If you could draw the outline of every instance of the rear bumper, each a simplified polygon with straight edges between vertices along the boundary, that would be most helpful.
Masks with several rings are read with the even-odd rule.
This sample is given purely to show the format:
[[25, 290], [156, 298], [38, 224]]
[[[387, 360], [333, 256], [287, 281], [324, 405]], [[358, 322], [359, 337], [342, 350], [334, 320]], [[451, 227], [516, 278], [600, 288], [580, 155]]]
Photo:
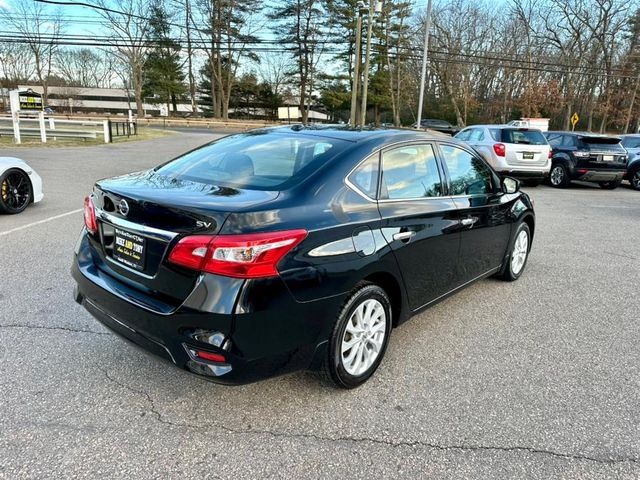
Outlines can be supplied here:
[[549, 169], [539, 169], [535, 170], [531, 169], [524, 170], [516, 168], [512, 169], [504, 169], [499, 171], [498, 173], [503, 176], [508, 176], [513, 177], [519, 179], [537, 179], [542, 180], [548, 177], [549, 173]]
[[[217, 284], [201, 280], [205, 287], [198, 289], [179, 307], [171, 312], [158, 312], [130, 300], [128, 287], [115, 279], [105, 277], [82, 252], [89, 246], [81, 239], [78, 252], [72, 266], [71, 273], [77, 284], [74, 290], [75, 300], [106, 327], [133, 344], [186, 370], [218, 383], [229, 384], [243, 384], [307, 368], [313, 364], [316, 353], [322, 351], [328, 332], [329, 319], [333, 319], [343, 299], [336, 297], [309, 302], [296, 302], [280, 278], [267, 279], [267, 284], [256, 285], [255, 281], [242, 281], [236, 289], [229, 283], [222, 293]], [[213, 362], [193, 356], [193, 349], [225, 356], [225, 362]], [[219, 345], [200, 341], [197, 332], [211, 332], [211, 338], [219, 338]], [[224, 296], [224, 308], [211, 303]], [[202, 297], [203, 291], [212, 294], [207, 298]]]
[[624, 170], [587, 170], [586, 172], [580, 169], [576, 169], [573, 175], [573, 179], [582, 181], [595, 182], [621, 181], [627, 172]]

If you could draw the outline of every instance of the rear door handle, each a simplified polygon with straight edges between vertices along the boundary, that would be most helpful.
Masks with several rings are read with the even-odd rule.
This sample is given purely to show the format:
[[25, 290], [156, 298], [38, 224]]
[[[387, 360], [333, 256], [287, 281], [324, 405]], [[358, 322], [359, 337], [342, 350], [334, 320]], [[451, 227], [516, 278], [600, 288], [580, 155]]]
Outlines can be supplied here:
[[408, 241], [417, 233], [414, 231], [403, 231], [405, 232], [401, 232], [393, 234], [393, 239], [399, 241]]
[[461, 224], [466, 227], [468, 227], [472, 226], [475, 222], [476, 221], [472, 218], [465, 218], [461, 220]]

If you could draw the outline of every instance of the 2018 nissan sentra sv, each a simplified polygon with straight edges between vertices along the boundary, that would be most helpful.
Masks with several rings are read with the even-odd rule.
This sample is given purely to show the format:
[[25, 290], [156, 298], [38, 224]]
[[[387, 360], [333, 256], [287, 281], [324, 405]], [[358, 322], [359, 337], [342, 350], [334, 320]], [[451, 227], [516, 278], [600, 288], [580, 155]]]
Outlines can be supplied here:
[[508, 280], [518, 279], [525, 267], [534, 232], [535, 219], [531, 201], [513, 178], [500, 179], [478, 154], [454, 139], [405, 130], [357, 130], [341, 127], [292, 127], [259, 130], [225, 137], [150, 170], [99, 181], [85, 201], [85, 225], [76, 247], [72, 273], [77, 283], [75, 298], [96, 318], [118, 334], [192, 372], [222, 383], [244, 383], [304, 368], [317, 369], [341, 387], [352, 388], [368, 380], [381, 362], [393, 329], [415, 313], [476, 280], [496, 274]]

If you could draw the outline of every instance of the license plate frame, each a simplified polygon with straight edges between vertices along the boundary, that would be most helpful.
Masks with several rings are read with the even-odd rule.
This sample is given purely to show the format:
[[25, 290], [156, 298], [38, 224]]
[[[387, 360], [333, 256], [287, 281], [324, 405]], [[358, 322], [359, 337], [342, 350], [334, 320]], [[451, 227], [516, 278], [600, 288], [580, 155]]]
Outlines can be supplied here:
[[605, 162], [613, 162], [614, 160], [614, 156], [612, 155], [602, 155], [602, 161]]
[[116, 261], [130, 268], [140, 271], [145, 270], [146, 250], [146, 239], [142, 236], [136, 233], [116, 227], [114, 227], [114, 240], [112, 257]]
[[534, 160], [535, 154], [532, 152], [523, 152], [522, 155], [523, 160]]

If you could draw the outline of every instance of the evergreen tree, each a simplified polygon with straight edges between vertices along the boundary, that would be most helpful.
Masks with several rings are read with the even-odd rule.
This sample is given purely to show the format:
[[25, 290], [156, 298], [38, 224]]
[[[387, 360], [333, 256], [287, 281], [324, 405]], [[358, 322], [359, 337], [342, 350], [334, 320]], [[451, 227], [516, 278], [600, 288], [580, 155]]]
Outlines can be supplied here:
[[162, 2], [158, 0], [150, 6], [150, 16], [148, 40], [153, 49], [148, 53], [144, 75], [143, 90], [143, 96], [153, 96], [166, 104], [169, 111], [173, 105], [173, 112], [176, 113], [178, 100], [188, 91], [184, 83], [185, 78], [180, 58], [181, 47], [179, 43], [171, 37], [170, 20]]

